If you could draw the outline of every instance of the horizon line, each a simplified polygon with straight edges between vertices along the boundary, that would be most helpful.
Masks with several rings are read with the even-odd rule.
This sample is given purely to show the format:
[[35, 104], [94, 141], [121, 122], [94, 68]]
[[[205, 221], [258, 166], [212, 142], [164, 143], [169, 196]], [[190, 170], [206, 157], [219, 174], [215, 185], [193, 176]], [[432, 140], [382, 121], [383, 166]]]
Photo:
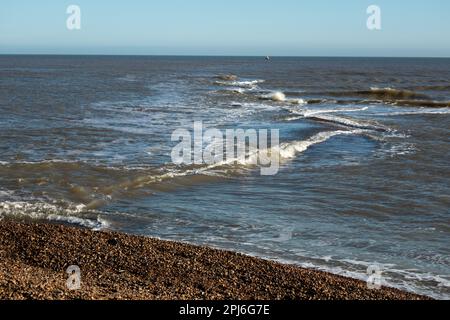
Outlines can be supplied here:
[[123, 56], [124, 57], [196, 57], [239, 58], [263, 58], [267, 57], [274, 58], [367, 58], [396, 59], [450, 59], [450, 56], [363, 56], [341, 55], [300, 55], [238, 55], [234, 54], [230, 55], [214, 54], [118, 54], [96, 53], [25, 53], [0, 53], [0, 56], [94, 56], [117, 57]]

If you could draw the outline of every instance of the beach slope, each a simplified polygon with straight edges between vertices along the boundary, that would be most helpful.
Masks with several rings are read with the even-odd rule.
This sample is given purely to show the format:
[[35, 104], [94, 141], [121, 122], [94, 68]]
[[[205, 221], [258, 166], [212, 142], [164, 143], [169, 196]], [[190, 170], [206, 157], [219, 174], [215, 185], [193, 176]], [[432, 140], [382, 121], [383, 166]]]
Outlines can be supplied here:
[[[162, 299], [166, 300], [179, 299], [243, 299], [272, 300], [287, 299], [292, 300], [309, 299], [397, 299], [408, 300], [425, 298], [393, 289], [369, 290], [365, 282], [250, 257], [235, 253], [190, 245], [110, 232], [96, 232], [84, 229], [60, 225], [28, 223], [19, 223], [3, 219], [0, 223], [0, 299]], [[66, 270], [70, 265], [78, 265], [81, 270], [81, 289], [76, 291], [68, 291], [66, 284], [67, 277]]]

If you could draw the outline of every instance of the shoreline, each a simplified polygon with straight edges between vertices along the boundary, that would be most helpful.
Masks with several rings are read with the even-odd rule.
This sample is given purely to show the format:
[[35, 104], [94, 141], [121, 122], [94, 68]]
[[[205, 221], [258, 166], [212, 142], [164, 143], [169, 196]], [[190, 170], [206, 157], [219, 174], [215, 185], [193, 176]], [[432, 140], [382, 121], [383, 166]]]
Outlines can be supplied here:
[[[379, 290], [368, 290], [366, 282], [320, 271], [311, 270], [252, 257], [232, 252], [145, 237], [106, 231], [95, 231], [71, 226], [45, 223], [19, 222], [0, 218], [0, 299], [55, 300], [78, 299], [85, 300], [120, 299], [133, 300], [364, 300], [418, 300], [430, 298], [386, 287]], [[68, 276], [66, 270], [72, 264], [81, 268], [81, 290], [71, 291], [65, 286]]]

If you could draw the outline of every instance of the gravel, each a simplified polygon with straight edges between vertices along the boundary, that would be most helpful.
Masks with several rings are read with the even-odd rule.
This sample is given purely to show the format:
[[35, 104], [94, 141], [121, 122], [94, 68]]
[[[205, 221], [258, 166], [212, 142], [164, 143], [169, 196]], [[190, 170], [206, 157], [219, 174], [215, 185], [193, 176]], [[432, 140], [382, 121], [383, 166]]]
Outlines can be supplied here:
[[[151, 300], [320, 300], [337, 299], [414, 300], [427, 298], [393, 289], [369, 290], [365, 282], [316, 271], [259, 259], [236, 253], [185, 244], [110, 232], [99, 232], [68, 226], [51, 224], [25, 223], [6, 220], [0, 222], [0, 299], [18, 299], [57, 300], [75, 299], [90, 300], [112, 299]], [[66, 284], [69, 275], [65, 271], [72, 265], [80, 266], [81, 274], [81, 286], [79, 290], [69, 290]]]

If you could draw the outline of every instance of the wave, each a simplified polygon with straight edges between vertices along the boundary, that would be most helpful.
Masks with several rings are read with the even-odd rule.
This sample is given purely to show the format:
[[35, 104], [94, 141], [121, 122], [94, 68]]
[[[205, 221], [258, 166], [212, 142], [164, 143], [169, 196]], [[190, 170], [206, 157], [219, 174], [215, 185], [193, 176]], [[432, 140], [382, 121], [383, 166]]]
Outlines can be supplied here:
[[[35, 184], [34, 172], [40, 174], [49, 171], [54, 173], [63, 172], [69, 173], [74, 172], [83, 179], [83, 175], [92, 177], [88, 182], [81, 180], [73, 180], [65, 191], [66, 197], [73, 198], [82, 203], [78, 205], [58, 204], [40, 201], [18, 201], [0, 202], [0, 216], [9, 215], [70, 222], [90, 227], [100, 227], [98, 221], [85, 218], [85, 212], [89, 213], [118, 199], [138, 196], [143, 193], [171, 191], [180, 187], [200, 184], [211, 183], [248, 174], [251, 171], [257, 169], [256, 163], [260, 152], [267, 154], [279, 153], [281, 159], [291, 159], [297, 154], [305, 151], [313, 145], [323, 142], [336, 135], [355, 133], [347, 131], [323, 132], [304, 141], [295, 141], [282, 144], [269, 150], [262, 150], [252, 154], [248, 153], [242, 158], [232, 158], [210, 165], [191, 165], [179, 166], [172, 164], [166, 164], [158, 168], [144, 168], [140, 169], [114, 168], [105, 167], [82, 162], [75, 163], [49, 160], [44, 162], [16, 163], [10, 165], [21, 166], [29, 173], [30, 177], [26, 183]], [[51, 179], [46, 182], [45, 188], [53, 189], [58, 182]], [[6, 199], [11, 200], [7, 193], [1, 193]], [[86, 185], [86, 188], [80, 187]]]
[[118, 81], [127, 82], [136, 82], [138, 81], [136, 76], [134, 75], [126, 74], [128, 75], [126, 75], [122, 77], [117, 78]]
[[0, 189], [0, 198], [3, 197], [10, 197], [13, 193], [12, 191], [4, 190]]
[[[318, 270], [359, 280], [366, 282], [368, 278], [367, 272], [367, 268], [371, 266], [378, 266], [382, 272], [382, 285], [438, 299], [450, 299], [449, 291], [446, 289], [450, 287], [450, 280], [447, 275], [443, 275], [435, 274], [414, 269], [403, 269], [392, 263], [385, 263], [362, 261], [354, 259], [343, 259], [331, 256], [321, 256], [310, 255], [302, 257], [302, 262], [291, 259], [273, 259], [286, 264], [294, 264], [305, 268]], [[438, 290], [430, 289], [431, 282]]]
[[384, 101], [388, 100], [407, 99], [423, 99], [430, 100], [431, 98], [424, 94], [409, 90], [398, 89], [390, 88], [380, 88], [374, 87], [367, 90], [346, 91], [334, 92], [324, 92], [322, 93], [329, 96], [342, 97], [365, 97], [371, 99], [379, 99]]
[[329, 109], [309, 110], [305, 110], [303, 114], [306, 117], [310, 117], [321, 114], [335, 113], [346, 112], [354, 112], [365, 111], [369, 109], [369, 107], [361, 107], [363, 108], [342, 109], [344, 108], [333, 109]]
[[291, 99], [287, 99], [287, 102], [291, 104], [300, 105], [304, 105], [309, 103], [306, 100], [299, 98], [298, 99], [294, 98], [289, 98]]
[[260, 95], [260, 99], [265, 100], [270, 100], [278, 102], [282, 102], [286, 101], [286, 96], [283, 92], [277, 91], [276, 92], [272, 92], [268, 94], [261, 96]]
[[227, 86], [238, 87], [242, 87], [246, 88], [250, 87], [254, 87], [261, 83], [266, 82], [263, 80], [248, 80], [246, 81], [216, 81], [215, 84], [218, 85]]
[[[89, 212], [105, 205], [113, 200], [138, 194], [137, 190], [148, 186], [151, 191], [170, 190], [181, 185], [188, 185], [200, 183], [211, 182], [241, 175], [255, 168], [254, 159], [258, 154], [247, 154], [244, 158], [228, 160], [211, 165], [187, 166], [164, 165], [159, 168], [145, 168], [141, 170], [137, 169], [133, 172], [120, 172], [123, 168], [114, 172], [108, 167], [104, 167], [81, 161], [66, 161], [58, 159], [35, 162], [10, 163], [14, 170], [23, 170], [29, 174], [30, 178], [25, 179], [24, 184], [35, 184], [37, 174], [41, 176], [47, 172], [53, 172], [46, 181], [44, 188], [51, 190], [58, 189], [70, 199], [74, 197], [83, 204], [78, 206], [69, 205], [63, 206], [51, 203], [35, 201], [29, 202], [2, 202], [0, 208], [0, 215], [23, 215], [43, 219], [66, 221], [69, 219], [83, 225], [90, 226], [98, 226], [98, 222], [78, 216], [85, 212]], [[282, 159], [291, 159], [297, 154], [305, 151], [315, 144], [324, 142], [335, 135], [352, 134], [357, 131], [338, 131], [334, 132], [324, 132], [304, 141], [296, 141], [282, 144], [276, 148], [271, 149], [268, 153], [277, 152]], [[56, 176], [61, 172], [65, 174], [74, 173], [70, 182], [70, 186], [64, 187], [62, 191]], [[76, 193], [77, 186], [86, 186], [86, 191]], [[244, 103], [243, 108], [255, 109]], [[91, 177], [87, 183], [84, 179], [85, 175]], [[281, 93], [280, 97], [286, 101], [285, 95]], [[267, 108], [263, 104], [261, 108]]]
[[279, 146], [273, 147], [268, 150], [260, 150], [252, 154], [246, 154], [246, 156], [242, 158], [232, 159], [221, 162], [206, 167], [202, 170], [210, 170], [216, 168], [233, 164], [238, 164], [244, 166], [252, 165], [256, 163], [255, 159], [258, 155], [258, 153], [271, 154], [273, 155], [274, 153], [279, 155], [280, 160], [287, 160], [295, 158], [297, 154], [303, 153], [313, 146], [325, 142], [331, 138], [340, 135], [351, 135], [364, 133], [364, 130], [353, 130], [351, 131], [341, 130], [329, 131], [321, 132], [305, 140], [300, 140], [282, 143]]
[[86, 211], [86, 206], [82, 204], [77, 205], [71, 204], [60, 205], [43, 201], [33, 200], [35, 201], [6, 201], [0, 202], [0, 218], [15, 218], [22, 219], [43, 220], [69, 223], [97, 230], [103, 229], [107, 227], [108, 223], [98, 215], [89, 217]]
[[300, 105], [309, 103], [305, 100], [300, 98], [287, 98], [285, 94], [283, 92], [279, 91], [275, 91], [258, 97], [262, 100], [270, 100], [276, 102], [287, 102], [287, 103]]
[[316, 116], [323, 114], [335, 113], [346, 112], [352, 112], [365, 111], [369, 109], [369, 107], [363, 107], [365, 108], [351, 109], [345, 109], [341, 108], [335, 109], [328, 109], [310, 110], [312, 109], [296, 110], [288, 109], [288, 111], [296, 115], [283, 118], [284, 121], [296, 121], [302, 119], [309, 118], [313, 118]]
[[[356, 100], [352, 99], [348, 100], [330, 100], [325, 98], [315, 99], [309, 99], [306, 103], [311, 104], [331, 103], [340, 104], [372, 104], [387, 103], [391, 105], [436, 108], [450, 107], [450, 101], [436, 101], [427, 95], [413, 90], [388, 88], [378, 88], [374, 87], [369, 90], [341, 91], [335, 92], [313, 92], [308, 94], [315, 95], [322, 95], [334, 97], [341, 97], [348, 98], [363, 97], [365, 100]], [[446, 86], [442, 86], [444, 89]]]
[[[367, 269], [371, 266], [378, 266], [382, 272], [381, 284], [384, 286], [423, 295], [437, 299], [449, 299], [450, 295], [446, 288], [450, 288], [450, 281], [447, 275], [440, 275], [413, 269], [400, 269], [396, 264], [375, 262], [361, 261], [354, 259], [344, 259], [328, 255], [324, 256], [309, 254], [304, 251], [297, 253], [295, 258], [288, 255], [268, 253], [271, 248], [263, 245], [256, 245], [256, 249], [262, 250], [241, 249], [242, 254], [274, 261], [284, 264], [297, 266], [308, 269], [321, 271], [366, 282], [368, 279]], [[213, 243], [214, 248], [225, 250], [236, 250], [233, 246]], [[430, 289], [429, 283], [431, 283], [439, 290]], [[215, 238], [210, 236], [208, 243], [214, 242]]]
[[[214, 91], [217, 93], [223, 93], [228, 94], [226, 93], [239, 94], [245, 94], [259, 89], [258, 83], [259, 84], [265, 82], [265, 80], [240, 80], [242, 81], [236, 79], [234, 80], [222, 80], [214, 82], [215, 85], [226, 87], [225, 89]], [[231, 78], [229, 79], [233, 79], [235, 78]]]
[[429, 97], [428, 96], [414, 91], [408, 90], [389, 88], [378, 88], [374, 87], [367, 91], [361, 91], [358, 93], [371, 96], [375, 96], [379, 98], [386, 99], [402, 99], [407, 98], [416, 99], [416, 98], [420, 99], [424, 98], [428, 99]]
[[221, 93], [229, 93], [240, 94], [244, 94], [254, 89], [252, 88], [248, 88], [234, 87], [236, 88], [232, 88], [221, 90], [216, 91], [216, 92]]
[[[384, 263], [375, 263], [382, 271], [383, 278], [381, 283], [385, 286], [396, 288], [410, 292], [427, 296], [437, 299], [447, 299], [450, 297], [448, 293], [445, 293], [445, 289], [442, 289], [440, 293], [436, 293], [434, 290], [430, 290], [425, 284], [434, 283], [437, 288], [446, 288], [450, 287], [450, 281], [443, 276], [431, 273], [421, 272], [419, 270], [405, 269], [401, 269], [394, 264]], [[332, 261], [343, 266], [327, 267], [322, 267], [323, 271], [327, 271], [336, 274], [347, 276], [365, 281], [367, 281], [367, 275], [363, 272], [370, 266], [375, 264], [372, 263], [350, 259], [338, 259]], [[349, 271], [349, 269], [353, 270], [355, 271]]]
[[220, 75], [216, 76], [216, 78], [224, 81], [236, 81], [238, 80], [238, 76], [231, 74], [227, 74], [229, 75]]
[[389, 128], [375, 122], [347, 117], [329, 115], [333, 113], [350, 112], [356, 112], [365, 111], [369, 109], [369, 107], [363, 107], [361, 108], [348, 108], [326, 109], [310, 110], [312, 109], [300, 110], [290, 109], [289, 111], [296, 115], [285, 118], [286, 121], [295, 121], [304, 118], [317, 121], [331, 123], [346, 126], [346, 127], [384, 132], [391, 131]]
[[450, 91], [450, 85], [429, 85], [427, 86], [416, 86], [411, 88], [411, 90], [422, 91]]
[[353, 130], [351, 131], [339, 130], [337, 131], [332, 131], [322, 132], [317, 134], [306, 140], [301, 141], [297, 141], [286, 143], [281, 144], [279, 148], [280, 157], [283, 159], [290, 159], [295, 158], [297, 154], [302, 153], [309, 149], [311, 147], [317, 144], [323, 143], [327, 141], [333, 137], [341, 135], [353, 135], [360, 134], [364, 133], [364, 130]]
[[323, 99], [309, 99], [305, 102], [307, 102], [307, 104], [322, 104], [326, 103], [331, 104], [337, 104], [338, 102], [337, 100]]
[[335, 113], [348, 112], [352, 112], [365, 111], [369, 109], [369, 107], [362, 107], [364, 108], [360, 108], [354, 109], [356, 108], [348, 109], [339, 108], [337, 109], [318, 109], [314, 110], [310, 109], [303, 109], [299, 110], [295, 109], [287, 109], [287, 110], [296, 115], [286, 117], [282, 120], [287, 121], [296, 121], [301, 119], [313, 117], [317, 115], [324, 114]]
[[406, 142], [399, 142], [401, 143], [389, 144], [388, 144], [384, 146], [380, 149], [376, 151], [375, 150], [374, 156], [377, 157], [385, 158], [387, 156], [391, 158], [395, 157], [409, 155], [418, 153], [418, 149], [416, 145], [412, 143]]
[[0, 165], [8, 166], [17, 165], [42, 165], [61, 164], [76, 164], [80, 162], [81, 161], [76, 160], [70, 161], [72, 160], [54, 159], [49, 159], [47, 160], [27, 161], [16, 161], [12, 162], [0, 161]]
[[334, 116], [326, 115], [315, 115], [307, 118], [314, 120], [323, 122], [327, 122], [353, 128], [363, 129], [384, 132], [390, 131], [390, 129], [380, 124], [362, 120], [345, 117]]
[[450, 114], [450, 108], [441, 108], [443, 109], [424, 110], [404, 111], [397, 112], [385, 113], [375, 114], [378, 116], [392, 116], [413, 115], [443, 115]]
[[412, 106], [417, 107], [436, 108], [443, 108], [450, 107], [450, 101], [443, 101], [423, 100], [397, 100], [391, 103], [392, 105], [401, 106]]
[[232, 102], [230, 106], [233, 108], [241, 108], [249, 111], [268, 110], [278, 110], [280, 109], [276, 106], [269, 104], [262, 103], [258, 102]]
[[389, 99], [385, 100], [381, 99], [367, 99], [359, 100], [355, 99], [349, 100], [341, 100], [319, 99], [309, 99], [305, 102], [310, 105], [315, 104], [328, 104], [347, 105], [352, 104], [356, 105], [365, 104], [375, 105], [380, 104], [386, 104], [394, 106], [414, 107], [435, 108], [443, 108], [450, 107], [450, 101], [421, 100], [401, 100]]

